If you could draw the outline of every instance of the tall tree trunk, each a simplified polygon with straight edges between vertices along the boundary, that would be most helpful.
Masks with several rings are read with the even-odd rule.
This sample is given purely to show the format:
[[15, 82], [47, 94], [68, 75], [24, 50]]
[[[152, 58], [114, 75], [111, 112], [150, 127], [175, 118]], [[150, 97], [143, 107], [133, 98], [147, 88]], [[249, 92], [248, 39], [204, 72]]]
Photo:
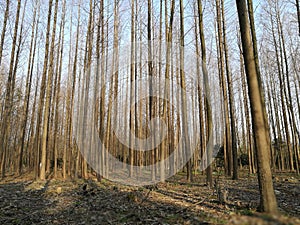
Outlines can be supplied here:
[[[278, 25], [278, 31], [279, 37], [281, 40], [284, 60], [285, 69], [286, 85], [284, 85], [285, 90], [287, 87], [287, 93], [285, 93], [285, 95], [286, 103], [289, 115], [289, 121], [291, 129], [292, 137], [292, 145], [289, 151], [289, 155], [290, 165], [291, 170], [294, 171], [294, 155], [296, 155], [297, 145], [297, 129], [295, 117], [293, 107], [293, 101], [291, 92], [290, 71], [287, 53], [285, 42], [285, 36], [284, 38], [283, 28], [280, 16], [279, 8], [280, 7], [276, 5], [276, 14]], [[285, 80], [284, 76], [282, 80]], [[278, 4], [278, 2], [275, 3]]]
[[[198, 105], [199, 113], [198, 118], [199, 116], [200, 134], [200, 141], [199, 145], [200, 149], [199, 153], [198, 158], [199, 159], [203, 158], [203, 154], [205, 147], [205, 142], [204, 121], [204, 116], [203, 110], [204, 112], [203, 104], [203, 100], [202, 95], [203, 97], [203, 91], [201, 85], [201, 68], [204, 63], [207, 63], [202, 58], [202, 62], [201, 64], [200, 59], [201, 58], [197, 57], [197, 66], [196, 65], [197, 73], [197, 78], [198, 80], [197, 85], [197, 89]], [[195, 42], [196, 52], [197, 56], [201, 56], [202, 57], [202, 53], [200, 53], [198, 35], [198, 28], [197, 24], [199, 24], [199, 29], [202, 24], [203, 27], [203, 22], [202, 5], [201, 0], [198, 1], [200, 1], [197, 7], [196, 5], [195, 8], [195, 13], [194, 11], [195, 19]], [[197, 21], [197, 19], [197, 12], [199, 17]], [[196, 7], [198, 8], [198, 11], [196, 11]], [[203, 40], [205, 41], [204, 37]], [[201, 23], [200, 21], [201, 18]], [[200, 35], [200, 30], [199, 33]], [[199, 166], [198, 164], [197, 167]]]
[[[206, 129], [206, 141], [208, 142], [212, 140], [210, 140], [213, 127], [212, 120], [212, 111], [210, 97], [210, 89], [208, 73], [207, 68], [206, 46], [204, 32], [203, 21], [203, 17], [202, 0], [198, 0], [198, 4], [199, 26], [199, 31], [201, 44], [202, 60], [202, 71], [203, 75], [204, 93], [205, 93], [204, 100], [206, 111], [205, 110], [206, 124], [207, 122]], [[206, 170], [206, 180], [210, 187], [214, 186], [213, 185], [212, 172], [212, 167], [211, 163], [212, 151], [214, 149], [210, 149], [209, 146], [207, 147], [210, 143], [206, 143], [207, 161], [208, 164]]]
[[[263, 84], [263, 80], [261, 79], [261, 75], [259, 65], [259, 59], [257, 43], [256, 32], [254, 18], [253, 4], [252, 0], [247, 0], [248, 6], [248, 11], [250, 26], [252, 41], [253, 48], [254, 58], [256, 69], [258, 76], [259, 87], [261, 91], [261, 100], [263, 105], [265, 106], [265, 100]], [[269, 137], [267, 140], [270, 142], [269, 123], [267, 114], [266, 109], [267, 108], [263, 107], [264, 118], [266, 129], [267, 134]], [[267, 145], [271, 145], [271, 143], [267, 143], [269, 144]]]
[[48, 12], [47, 29], [46, 36], [45, 49], [45, 53], [43, 66], [42, 79], [41, 83], [39, 101], [38, 108], [38, 112], [36, 126], [35, 139], [34, 148], [36, 152], [35, 173], [35, 177], [38, 178], [40, 169], [40, 129], [42, 121], [42, 117], [44, 105], [44, 101], [46, 89], [46, 84], [47, 72], [48, 64], [49, 48], [50, 30], [51, 22], [52, 8], [52, 4], [53, 0], [49, 0]]
[[[152, 48], [152, 0], [148, 0], [148, 6], [147, 27], [147, 31], [148, 51], [148, 66], [149, 86], [149, 118], [151, 121], [154, 116], [155, 110], [153, 100], [153, 77]], [[153, 182], [155, 179], [155, 166], [154, 168], [155, 160], [155, 155], [154, 153], [155, 151], [152, 147], [151, 156], [151, 165], [152, 163], [151, 175]], [[162, 159], [161, 168], [161, 181], [165, 181], [165, 173], [164, 162]], [[155, 135], [153, 135], [153, 139], [152, 142], [155, 143]], [[160, 0], [160, 11], [162, 6], [161, 7], [162, 3]], [[161, 19], [161, 12], [160, 14], [160, 21]]]
[[4, 15], [2, 31], [1, 35], [0, 46], [0, 67], [1, 65], [2, 59], [3, 49], [5, 38], [7, 22], [8, 21], [9, 13], [10, 0], [6, 0], [6, 7]]
[[54, 178], [58, 177], [57, 176], [57, 170], [58, 164], [57, 166], [58, 152], [58, 143], [59, 137], [58, 132], [59, 120], [60, 112], [59, 114], [60, 95], [62, 67], [63, 64], [62, 59], [63, 61], [64, 40], [65, 17], [66, 11], [66, 2], [67, 1], [63, 0], [62, 15], [60, 26], [59, 39], [58, 38], [59, 43], [57, 49], [58, 54], [57, 58], [56, 67], [56, 81], [55, 85], [56, 89], [55, 94], [55, 105], [54, 134], [54, 139], [53, 143], [54, 149], [53, 155], [54, 165]]
[[10, 131], [10, 127], [11, 123], [10, 123], [12, 107], [13, 103], [14, 89], [15, 78], [14, 73], [15, 51], [17, 43], [17, 39], [19, 23], [20, 12], [21, 4], [21, 0], [18, 0], [17, 10], [16, 15], [13, 38], [11, 54], [11, 55], [8, 78], [6, 85], [6, 89], [4, 106], [4, 110], [2, 118], [1, 128], [0, 130], [2, 137], [1, 136], [0, 147], [0, 153], [2, 153], [1, 164], [1, 173], [2, 171], [1, 177], [3, 178], [5, 176], [6, 162], [5, 164], [6, 158], [6, 154], [7, 150], [6, 148], [9, 135]]
[[294, 0], [296, 1], [297, 15], [298, 21], [299, 35], [300, 37], [300, 7], [299, 0]]
[[19, 142], [19, 144], [20, 142], [18, 164], [19, 162], [18, 172], [19, 176], [22, 173], [23, 159], [24, 146], [27, 122], [28, 117], [29, 105], [30, 96], [32, 84], [33, 68], [35, 59], [36, 41], [38, 29], [38, 27], [36, 19], [37, 10], [39, 6], [37, 4], [34, 9], [34, 13], [32, 27], [31, 39], [29, 55], [28, 60], [27, 76], [26, 81], [26, 87], [24, 99], [23, 104], [23, 109], [21, 121], [21, 133]]
[[56, 0], [55, 5], [54, 20], [52, 29], [50, 55], [50, 59], [48, 71], [48, 75], [46, 93], [46, 99], [44, 111], [43, 129], [42, 142], [41, 156], [40, 173], [40, 179], [43, 180], [46, 178], [46, 165], [47, 145], [48, 130], [49, 124], [49, 113], [51, 105], [51, 92], [53, 76], [54, 47], [55, 45], [56, 28], [57, 16], [58, 4], [58, 0]]
[[[135, 42], [135, 4], [134, 0], [132, 0], [131, 3], [131, 55], [130, 74], [130, 109], [134, 102], [135, 92]], [[129, 158], [128, 162], [129, 164], [129, 177], [133, 176], [134, 150], [130, 147], [129, 152]], [[132, 132], [135, 126], [135, 120], [132, 112], [130, 112], [129, 121], [130, 127], [130, 131], [127, 132]], [[135, 140], [134, 138], [130, 138], [129, 142], [130, 142], [129, 146], [130, 146], [134, 146], [133, 141]]]
[[234, 102], [235, 102], [234, 97], [233, 89], [232, 76], [229, 66], [228, 53], [228, 49], [226, 35], [226, 26], [224, 8], [224, 0], [221, 0], [221, 7], [223, 34], [224, 53], [225, 55], [225, 64], [226, 70], [227, 82], [229, 101], [230, 124], [231, 128], [231, 142], [232, 162], [232, 176], [234, 180], [238, 180], [238, 167], [237, 148], [237, 135], [235, 121], [236, 120]]
[[232, 152], [230, 134], [230, 121], [229, 117], [228, 98], [226, 77], [224, 73], [224, 50], [223, 41], [222, 21], [222, 17], [220, 5], [220, 0], [216, 0], [217, 25], [218, 38], [219, 64], [218, 62], [220, 77], [222, 90], [224, 102], [224, 108], [225, 126], [224, 155], [226, 154], [225, 158], [227, 159], [227, 168], [226, 165], [227, 171], [227, 175], [231, 177], [232, 169]]
[[[184, 61], [185, 54], [184, 50], [185, 44], [184, 35], [185, 37], [184, 24], [184, 11], [183, 2], [184, 1], [180, 0], [180, 75], [181, 95], [181, 99], [182, 103], [181, 108], [182, 117], [183, 129], [182, 131], [184, 147], [187, 159], [191, 157], [190, 156], [191, 152], [190, 140], [188, 128], [189, 124], [188, 125], [187, 104], [187, 99], [186, 92], [187, 94], [186, 83]], [[187, 163], [187, 180], [191, 182], [193, 180], [192, 173], [192, 160], [190, 159]]]
[[277, 213], [277, 204], [274, 192], [270, 164], [270, 149], [271, 149], [269, 137], [264, 117], [264, 104], [263, 104], [260, 84], [255, 62], [253, 44], [251, 40], [251, 34], [246, 5], [245, 0], [238, 0], [236, 1], [239, 20], [245, 66], [247, 77], [252, 118], [252, 122], [255, 144], [255, 150], [257, 155], [259, 187], [260, 193], [260, 209], [265, 212], [270, 213]]
[[[173, 27], [174, 15], [175, 5], [175, 1], [173, 0], [171, 2], [171, 6], [170, 19], [166, 33], [167, 37], [167, 41], [166, 46], [167, 44], [166, 55], [165, 78], [164, 86], [164, 90], [163, 111], [163, 116], [162, 116], [169, 129], [168, 119], [170, 115], [169, 114], [169, 110], [168, 108], [166, 99], [169, 99], [170, 95], [170, 72], [171, 52], [172, 43], [173, 35], [172, 37]], [[163, 141], [161, 145], [160, 154], [161, 162], [161, 166], [164, 162], [163, 157], [164, 157], [167, 151], [168, 143], [168, 138], [166, 137]], [[161, 171], [161, 180], [164, 181], [165, 171]], [[159, 155], [157, 155], [158, 159]], [[164, 167], [163, 165], [162, 168]]]
[[[101, 63], [100, 67], [101, 75], [100, 73], [101, 79], [101, 84], [100, 103], [99, 115], [100, 113], [99, 124], [99, 136], [102, 141], [103, 144], [104, 142], [104, 130], [105, 110], [105, 95], [106, 91], [105, 78], [105, 51], [105, 37], [104, 30], [105, 32], [104, 19], [104, 1], [101, 1], [100, 3], [101, 31]], [[100, 161], [100, 167], [103, 174], [104, 171], [104, 166], [105, 162], [104, 161], [105, 155], [104, 151], [101, 152]], [[124, 155], [124, 159], [125, 161], [125, 157]]]

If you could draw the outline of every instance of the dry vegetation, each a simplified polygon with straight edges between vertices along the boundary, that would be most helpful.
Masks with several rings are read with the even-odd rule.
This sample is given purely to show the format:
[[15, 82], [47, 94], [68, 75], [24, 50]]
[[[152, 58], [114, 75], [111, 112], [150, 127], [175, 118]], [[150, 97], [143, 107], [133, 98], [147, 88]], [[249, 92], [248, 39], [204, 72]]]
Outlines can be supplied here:
[[187, 183], [183, 173], [175, 176], [164, 183], [149, 187], [133, 187], [121, 185], [104, 180], [100, 183], [93, 180], [70, 180], [64, 181], [59, 179], [46, 181], [34, 181], [30, 176], [18, 177], [8, 177], [0, 183], [0, 224], [7, 224], [256, 224], [300, 224], [300, 206], [299, 202], [300, 190], [300, 178], [292, 174], [278, 174], [274, 177], [275, 191], [279, 206], [280, 216], [267, 216], [256, 211], [259, 201], [259, 195], [256, 177], [245, 175], [237, 182], [222, 176], [219, 177], [218, 182], [220, 189], [228, 191], [228, 197], [225, 204], [221, 204], [215, 189], [210, 189], [205, 184], [205, 177], [201, 175], [196, 175], [194, 183]]

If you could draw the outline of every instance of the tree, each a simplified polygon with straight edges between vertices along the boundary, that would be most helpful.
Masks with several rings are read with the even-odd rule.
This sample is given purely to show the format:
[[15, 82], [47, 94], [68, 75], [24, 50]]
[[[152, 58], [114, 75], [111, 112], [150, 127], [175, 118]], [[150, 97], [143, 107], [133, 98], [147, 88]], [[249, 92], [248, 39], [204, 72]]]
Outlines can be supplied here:
[[39, 12], [39, 7], [36, 5], [34, 9], [34, 13], [33, 20], [32, 28], [31, 41], [29, 54], [28, 61], [28, 65], [26, 83], [26, 87], [24, 99], [22, 116], [21, 121], [21, 132], [19, 143], [20, 143], [19, 152], [19, 160], [18, 158], [19, 163], [18, 174], [20, 175], [22, 172], [23, 156], [25, 140], [25, 136], [26, 132], [28, 115], [30, 100], [30, 94], [32, 86], [33, 68], [35, 59], [36, 45], [36, 41], [38, 30], [38, 25], [36, 19], [37, 13], [37, 9]]
[[53, 142], [54, 149], [53, 153], [54, 169], [54, 177], [58, 176], [57, 175], [57, 171], [58, 147], [58, 143], [59, 137], [58, 133], [59, 125], [59, 114], [60, 116], [59, 109], [61, 89], [61, 80], [63, 60], [64, 40], [65, 17], [66, 11], [66, 4], [65, 0], [63, 2], [62, 13], [62, 17], [60, 25], [59, 38], [59, 43], [57, 49], [58, 54], [56, 63], [55, 82], [54, 96], [55, 98], [55, 109], [54, 130], [54, 138]]
[[[6, 85], [6, 89], [4, 107], [4, 112], [2, 115], [1, 127], [0, 131], [2, 136], [0, 143], [0, 153], [2, 153], [1, 164], [1, 165], [2, 175], [1, 173], [2, 179], [5, 175], [6, 163], [7, 144], [9, 136], [11, 122], [10, 124], [11, 115], [13, 104], [14, 91], [15, 83], [15, 79], [14, 66], [17, 43], [17, 39], [19, 23], [20, 12], [21, 4], [21, 0], [18, 0], [17, 10], [16, 14], [16, 18], [14, 28], [13, 40], [11, 52], [11, 56], [8, 77]], [[18, 60], [18, 58], [15, 59]]]
[[[207, 67], [206, 50], [206, 46], [204, 34], [203, 21], [203, 19], [202, 0], [198, 0], [198, 6], [199, 26], [199, 31], [201, 44], [202, 60], [202, 66], [203, 80], [205, 92], [205, 105], [206, 109], [205, 113], [207, 123], [206, 127], [206, 131], [207, 139], [208, 140], [213, 128], [212, 125], [212, 112], [210, 100], [210, 88], [208, 74]], [[210, 186], [211, 188], [213, 184], [212, 175], [212, 166], [213, 165], [209, 164], [206, 170], [207, 182]], [[211, 153], [212, 149], [208, 149], [207, 152], [207, 163], [210, 163], [211, 159]]]
[[221, 79], [220, 85], [222, 89], [222, 93], [223, 97], [225, 124], [224, 150], [225, 166], [225, 173], [229, 176], [231, 175], [232, 171], [232, 151], [230, 133], [230, 120], [229, 116], [228, 99], [228, 95], [227, 91], [228, 89], [227, 84], [227, 80], [225, 75], [224, 66], [224, 44], [222, 25], [222, 16], [220, 4], [220, 0], [216, 0], [216, 4], [217, 24], [218, 48], [218, 52], [219, 56], [218, 62], [220, 81]]
[[227, 82], [228, 91], [229, 103], [230, 121], [231, 133], [231, 142], [232, 162], [232, 176], [234, 180], [238, 180], [238, 168], [237, 147], [237, 135], [235, 122], [236, 118], [235, 113], [233, 87], [232, 76], [229, 64], [228, 50], [226, 34], [226, 28], [224, 8], [224, 0], [221, 0], [221, 9], [222, 19], [223, 35], [225, 63]]
[[297, 13], [298, 21], [299, 33], [299, 37], [300, 35], [300, 7], [299, 0], [295, 0], [296, 2]]
[[49, 118], [51, 103], [51, 92], [53, 79], [54, 53], [55, 38], [56, 32], [57, 13], [58, 5], [58, 0], [56, 0], [55, 4], [54, 21], [52, 31], [51, 39], [52, 39], [51, 43], [50, 62], [49, 61], [48, 76], [46, 92], [46, 99], [44, 111], [43, 130], [42, 141], [41, 158], [40, 175], [40, 179], [43, 180], [46, 178], [46, 166], [47, 140], [49, 124]]
[[44, 101], [46, 89], [47, 68], [48, 66], [49, 46], [50, 32], [51, 22], [52, 8], [52, 4], [53, 0], [49, 1], [48, 11], [47, 28], [45, 46], [45, 53], [43, 67], [42, 78], [41, 83], [39, 100], [38, 107], [38, 112], [36, 126], [34, 149], [36, 151], [35, 168], [35, 177], [38, 178], [40, 169], [40, 130], [44, 105]]
[[[130, 57], [131, 55], [130, 72], [130, 105], [131, 107], [134, 102], [135, 92], [135, 56], [135, 28], [135, 4], [134, 0], [132, 0], [131, 3], [131, 52]], [[134, 152], [132, 148], [131, 147], [129, 150], [129, 176], [132, 177], [133, 175]], [[129, 121], [130, 126], [130, 130], [133, 130], [135, 125], [134, 120], [135, 122], [134, 114], [130, 112]], [[135, 140], [133, 136], [129, 141], [130, 143], [129, 147], [130, 146], [134, 146], [133, 141]]]
[[[175, 1], [173, 0], [171, 2], [170, 16], [169, 23], [167, 26], [166, 37], [167, 41], [166, 46], [167, 44], [166, 55], [165, 78], [164, 87], [164, 92], [163, 111], [163, 118], [168, 128], [169, 126], [168, 122], [169, 114], [169, 109], [167, 105], [167, 101], [164, 99], [169, 99], [170, 93], [170, 72], [171, 52], [172, 43], [173, 35], [172, 33], [173, 31], [174, 12], [175, 8]], [[162, 142], [160, 151], [161, 159], [165, 155], [167, 147], [167, 141], [168, 137], [166, 137], [166, 139]], [[163, 176], [162, 178], [161, 176], [161, 180], [164, 180], [164, 171], [160, 171]], [[162, 168], [164, 168], [163, 165]]]
[[[185, 72], [184, 63], [184, 57], [185, 51], [184, 53], [185, 42], [184, 35], [185, 37], [184, 22], [184, 11], [183, 2], [184, 1], [180, 0], [180, 77], [181, 95], [181, 99], [182, 103], [181, 108], [183, 129], [182, 133], [183, 137], [183, 144], [186, 154], [186, 155], [188, 159], [191, 153], [190, 144], [190, 139], [189, 135], [188, 126], [187, 103], [187, 99], [186, 92], [187, 91], [186, 84]], [[192, 163], [191, 158], [187, 163], [187, 177], [188, 181], [192, 181]]]
[[0, 44], [0, 65], [1, 67], [2, 57], [2, 56], [4, 44], [6, 29], [8, 17], [9, 17], [9, 12], [10, 0], [7, 0], [6, 3], [6, 7], [3, 21], [3, 25], [2, 30]]
[[251, 38], [251, 34], [246, 3], [246, 0], [237, 0], [236, 2], [239, 20], [242, 43], [245, 67], [247, 78], [248, 90], [252, 119], [252, 127], [254, 136], [255, 150], [257, 156], [258, 174], [260, 197], [260, 210], [269, 213], [277, 213], [277, 204], [274, 192], [270, 164], [270, 150], [271, 148], [267, 129], [264, 117], [264, 108], [259, 80], [254, 57], [254, 51]]

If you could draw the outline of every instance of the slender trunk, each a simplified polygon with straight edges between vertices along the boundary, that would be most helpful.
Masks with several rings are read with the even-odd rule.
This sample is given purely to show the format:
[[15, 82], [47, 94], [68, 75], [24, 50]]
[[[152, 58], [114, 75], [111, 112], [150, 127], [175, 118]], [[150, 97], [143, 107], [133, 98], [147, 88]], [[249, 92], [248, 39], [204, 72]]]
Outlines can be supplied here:
[[296, 1], [297, 13], [298, 23], [299, 33], [299, 37], [300, 35], [300, 7], [299, 0], [294, 0]]
[[236, 120], [234, 102], [235, 102], [234, 97], [233, 89], [232, 76], [229, 66], [228, 53], [228, 49], [226, 35], [226, 25], [225, 21], [224, 4], [224, 0], [221, 0], [221, 12], [222, 16], [223, 34], [224, 53], [225, 55], [225, 62], [227, 81], [228, 92], [229, 100], [229, 105], [231, 132], [231, 141], [232, 161], [232, 165], [233, 179], [236, 180], [238, 179], [238, 167], [237, 148], [237, 135], [235, 121]]
[[[184, 11], [183, 2], [184, 1], [180, 0], [180, 83], [182, 92], [181, 93], [181, 97], [182, 103], [181, 107], [183, 128], [183, 134], [184, 147], [186, 154], [187, 159], [191, 157], [190, 140], [188, 128], [188, 120], [187, 109], [186, 82], [185, 74], [184, 61], [185, 54], [184, 50], [185, 42], [184, 35], [185, 37], [184, 30]], [[187, 178], [190, 183], [193, 179], [192, 175], [192, 162], [190, 158], [187, 164]]]
[[43, 180], [46, 178], [46, 162], [47, 146], [47, 142], [49, 122], [49, 110], [51, 106], [50, 104], [51, 98], [51, 91], [53, 76], [53, 72], [54, 50], [55, 40], [56, 30], [57, 14], [58, 4], [58, 0], [56, 0], [55, 5], [54, 20], [51, 38], [50, 59], [48, 71], [48, 75], [46, 93], [46, 99], [44, 111], [43, 129], [42, 142], [40, 172], [40, 179]]
[[[134, 102], [135, 90], [135, 56], [135, 8], [135, 4], [134, 0], [132, 0], [131, 3], [131, 55], [130, 74], [130, 109]], [[131, 147], [129, 150], [129, 166], [129, 176], [132, 177], [133, 175], [134, 152], [132, 148]], [[133, 113], [131, 111], [130, 113], [129, 119], [130, 127], [130, 132], [134, 129], [135, 125]], [[133, 142], [135, 138], [130, 138], [129, 142], [130, 142], [129, 146], [134, 146]]]
[[42, 79], [41, 83], [39, 100], [38, 109], [38, 114], [37, 116], [35, 142], [34, 147], [36, 152], [35, 175], [37, 179], [39, 174], [40, 168], [40, 129], [42, 121], [42, 117], [44, 105], [44, 100], [46, 89], [47, 68], [48, 68], [49, 47], [50, 31], [51, 22], [52, 8], [52, 4], [53, 0], [49, 0], [48, 15], [47, 30], [46, 34], [45, 51], [44, 62], [43, 66]]
[[280, 16], [279, 8], [277, 5], [276, 10], [277, 14], [278, 28], [279, 38], [281, 39], [283, 55], [284, 59], [285, 71], [286, 82], [285, 89], [287, 88], [287, 93], [285, 93], [285, 95], [286, 103], [289, 115], [289, 121], [291, 129], [292, 137], [292, 144], [291, 148], [289, 152], [289, 157], [291, 170], [294, 171], [294, 155], [296, 155], [297, 143], [297, 136], [296, 134], [297, 130], [295, 117], [293, 107], [292, 97], [291, 92], [290, 71], [287, 53], [285, 45], [285, 40], [283, 30], [283, 28]]
[[[200, 149], [198, 157], [199, 159], [203, 158], [203, 153], [205, 146], [205, 141], [204, 143], [205, 138], [204, 125], [203, 104], [203, 100], [202, 95], [203, 95], [202, 90], [203, 92], [201, 85], [201, 68], [202, 64], [201, 65], [199, 57], [197, 57], [197, 67], [196, 65], [197, 71], [197, 80], [198, 78], [197, 86], [197, 90], [198, 104], [199, 114], [200, 134], [200, 141], [199, 145]], [[202, 7], [201, 0], [199, 0], [200, 2], [200, 7], [198, 4], [198, 13], [199, 17], [197, 21], [197, 18], [196, 7], [194, 12], [195, 16], [195, 25], [196, 23], [195, 30], [195, 42], [196, 52], [197, 56], [200, 56], [199, 42], [198, 33], [198, 28], [197, 24], [199, 19], [199, 29], [202, 24], [203, 27], [203, 22], [202, 20], [200, 25], [200, 19], [203, 20]], [[203, 62], [202, 63], [207, 63], [205, 62], [201, 61]], [[201, 55], [202, 57], [202, 52]], [[198, 164], [197, 167], [199, 166]]]
[[206, 109], [205, 114], [207, 126], [206, 124], [206, 138], [207, 142], [206, 144], [207, 160], [206, 177], [206, 181], [209, 185], [211, 187], [213, 186], [212, 167], [211, 162], [212, 150], [214, 149], [210, 149], [210, 142], [212, 138], [211, 137], [213, 127], [212, 126], [212, 111], [210, 97], [210, 89], [208, 71], [207, 72], [206, 46], [204, 34], [203, 19], [202, 0], [198, 0], [198, 4], [199, 24], [199, 31], [201, 44], [202, 60], [202, 70], [203, 76], [204, 94], [205, 92], [204, 101]]
[[[33, 70], [34, 63], [35, 59], [36, 41], [38, 29], [38, 24], [37, 26], [36, 20], [37, 8], [37, 4], [34, 9], [33, 23], [32, 26], [31, 40], [30, 47], [28, 65], [27, 71], [26, 86], [25, 94], [23, 104], [23, 112], [21, 122], [21, 134], [19, 142], [20, 144], [19, 151], [19, 155], [18, 161], [19, 163], [18, 172], [19, 176], [22, 172], [23, 161], [23, 157], [25, 138], [27, 122], [28, 117], [29, 105], [30, 96], [32, 84]], [[39, 13], [38, 11], [38, 15], [39, 17]]]
[[[171, 52], [172, 42], [173, 22], [174, 19], [175, 1], [173, 0], [171, 2], [171, 9], [170, 20], [167, 31], [167, 41], [166, 46], [167, 44], [166, 55], [165, 78], [164, 88], [164, 92], [163, 111], [163, 118], [168, 127], [169, 127], [168, 120], [169, 114], [169, 110], [168, 108], [166, 99], [169, 99], [170, 93], [170, 70]], [[166, 136], [166, 139], [162, 142], [160, 151], [161, 163], [162, 168], [164, 167], [163, 163], [163, 158], [166, 153], [168, 144], [168, 139]], [[162, 171], [164, 169], [161, 169], [161, 179], [163, 182], [165, 178], [165, 171]], [[157, 154], [157, 158], [159, 157]]]
[[62, 15], [62, 19], [60, 25], [59, 39], [59, 43], [57, 48], [59, 53], [57, 58], [56, 69], [56, 81], [57, 79], [55, 86], [57, 89], [55, 93], [55, 119], [54, 124], [55, 122], [54, 129], [54, 153], [53, 157], [54, 163], [54, 177], [56, 178], [57, 174], [57, 170], [58, 146], [59, 135], [58, 134], [59, 116], [60, 116], [59, 110], [60, 98], [60, 91], [61, 81], [62, 69], [63, 61], [62, 63], [63, 58], [64, 42], [64, 31], [65, 23], [66, 5], [66, 1], [64, 0], [63, 2]]
[[229, 115], [228, 100], [227, 85], [226, 78], [224, 72], [224, 56], [223, 41], [222, 20], [220, 4], [220, 0], [216, 0], [217, 22], [218, 41], [219, 61], [219, 65], [218, 63], [219, 68], [221, 84], [224, 102], [225, 130], [225, 137], [224, 154], [227, 160], [227, 175], [230, 176], [232, 172], [232, 153], [230, 135], [230, 122]]
[[2, 31], [1, 35], [0, 46], [0, 67], [1, 65], [2, 59], [3, 49], [5, 38], [7, 22], [8, 21], [9, 13], [10, 0], [6, 0], [6, 7], [4, 15]]
[[264, 103], [262, 100], [261, 87], [259, 83], [259, 76], [254, 58], [254, 53], [253, 44], [251, 40], [251, 35], [250, 26], [248, 18], [247, 8], [245, 0], [238, 0], [236, 1], [239, 20], [245, 66], [247, 78], [252, 118], [252, 122], [255, 144], [255, 148], [257, 157], [259, 186], [260, 194], [260, 209], [265, 212], [270, 213], [277, 213], [277, 204], [274, 192], [270, 164], [270, 142], [266, 124], [265, 125]]
[[14, 65], [15, 55], [16, 51], [15, 51], [17, 43], [17, 39], [19, 23], [20, 12], [21, 4], [21, 0], [18, 0], [18, 1], [14, 31], [12, 46], [10, 63], [9, 70], [8, 79], [6, 85], [6, 89], [4, 107], [4, 111], [2, 117], [1, 129], [0, 130], [2, 137], [1, 136], [0, 147], [0, 154], [2, 151], [1, 167], [2, 175], [1, 173], [2, 179], [5, 175], [6, 164], [5, 161], [6, 161], [7, 143], [10, 131], [10, 122], [12, 107], [13, 102], [15, 77], [14, 74]]

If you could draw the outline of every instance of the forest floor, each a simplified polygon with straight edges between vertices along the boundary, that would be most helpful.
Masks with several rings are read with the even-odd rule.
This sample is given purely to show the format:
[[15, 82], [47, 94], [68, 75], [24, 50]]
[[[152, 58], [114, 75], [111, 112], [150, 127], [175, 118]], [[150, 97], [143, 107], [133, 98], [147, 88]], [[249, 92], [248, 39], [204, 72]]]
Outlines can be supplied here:
[[197, 174], [193, 183], [187, 183], [184, 174], [178, 174], [167, 181], [147, 188], [126, 186], [114, 183], [103, 179], [100, 183], [93, 179], [87, 180], [62, 180], [34, 181], [30, 176], [16, 177], [8, 177], [0, 182], [0, 224], [204, 224], [251, 224], [255, 225], [272, 224], [300, 224], [300, 177], [293, 174], [283, 173], [275, 175], [274, 179], [275, 191], [280, 211], [280, 215], [270, 215], [262, 214], [256, 211], [259, 201], [259, 196], [256, 176], [245, 175], [237, 181], [221, 176], [219, 178], [219, 186], [228, 192], [228, 197], [225, 204], [221, 204], [217, 197], [216, 190], [208, 188], [205, 184], [205, 177]]

